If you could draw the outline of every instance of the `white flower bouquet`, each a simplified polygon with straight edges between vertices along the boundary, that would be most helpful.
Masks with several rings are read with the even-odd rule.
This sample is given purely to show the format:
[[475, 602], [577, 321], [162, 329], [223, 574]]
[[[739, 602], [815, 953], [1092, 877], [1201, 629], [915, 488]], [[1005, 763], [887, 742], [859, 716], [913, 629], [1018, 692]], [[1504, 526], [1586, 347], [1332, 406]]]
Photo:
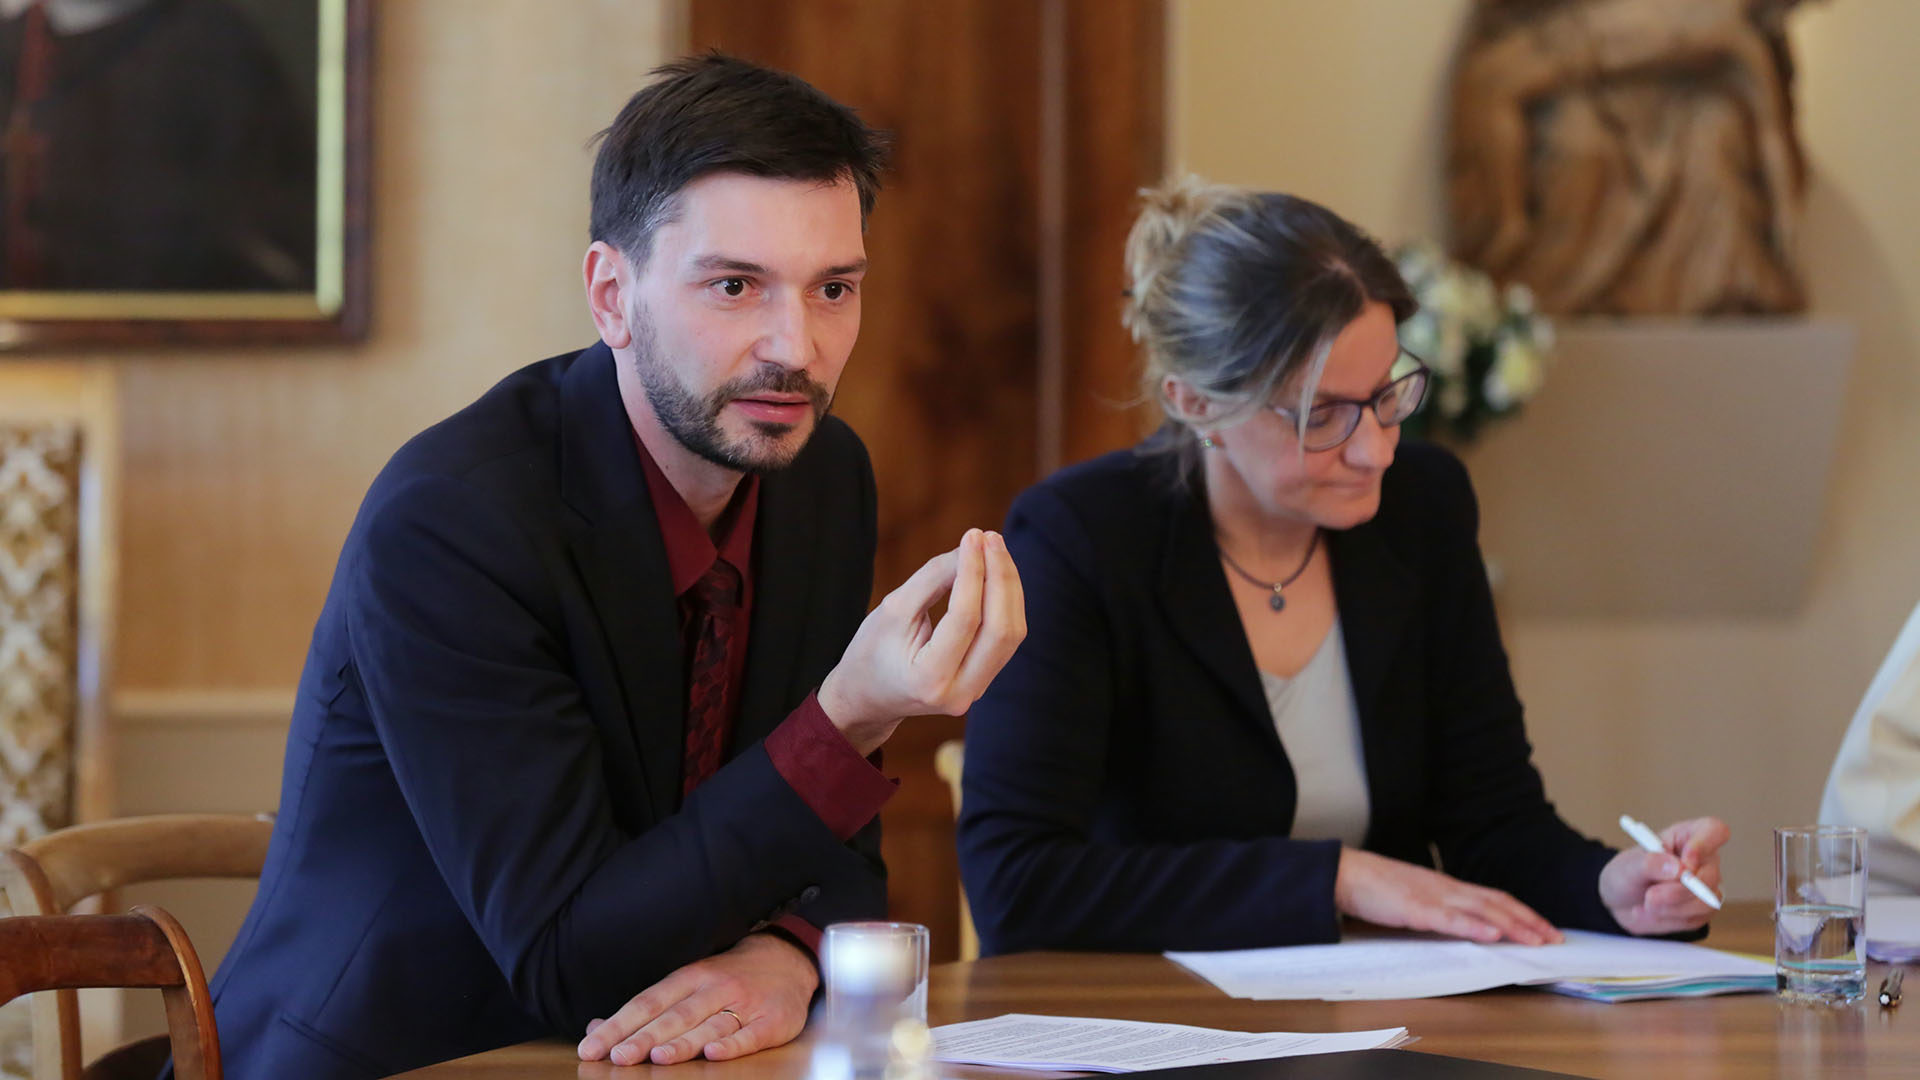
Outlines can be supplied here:
[[1518, 282], [1501, 291], [1485, 273], [1451, 260], [1435, 245], [1420, 242], [1395, 251], [1394, 259], [1420, 308], [1398, 328], [1402, 348], [1427, 363], [1431, 370], [1429, 396], [1426, 406], [1403, 424], [1409, 435], [1465, 443], [1475, 437], [1486, 423], [1514, 413], [1540, 390], [1554, 341], [1551, 323], [1535, 309], [1532, 292]]

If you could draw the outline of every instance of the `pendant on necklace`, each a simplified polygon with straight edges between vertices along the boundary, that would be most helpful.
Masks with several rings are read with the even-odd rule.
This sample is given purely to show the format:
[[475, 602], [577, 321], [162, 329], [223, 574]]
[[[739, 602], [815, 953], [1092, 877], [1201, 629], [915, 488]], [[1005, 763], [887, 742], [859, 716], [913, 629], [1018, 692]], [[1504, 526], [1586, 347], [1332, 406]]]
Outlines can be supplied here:
[[1279, 586], [1276, 586], [1268, 602], [1271, 609], [1277, 613], [1284, 609], [1286, 602]]

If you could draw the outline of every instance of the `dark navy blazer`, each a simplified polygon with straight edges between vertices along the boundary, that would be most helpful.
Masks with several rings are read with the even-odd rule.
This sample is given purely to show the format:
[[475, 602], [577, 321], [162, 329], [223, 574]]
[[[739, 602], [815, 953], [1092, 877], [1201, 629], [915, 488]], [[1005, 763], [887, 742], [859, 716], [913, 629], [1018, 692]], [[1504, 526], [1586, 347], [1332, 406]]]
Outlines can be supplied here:
[[[1224, 575], [1202, 493], [1174, 485], [1169, 460], [1124, 450], [1065, 470], [1021, 495], [1004, 531], [1025, 588], [1030, 633], [968, 719], [960, 863], [984, 952], [1049, 948], [1136, 950], [1239, 948], [1330, 941], [1339, 935], [1333, 893], [1339, 842], [1290, 839], [1296, 786]], [[1597, 875], [1612, 851], [1573, 832], [1548, 804], [1531, 758], [1477, 543], [1477, 508], [1463, 467], [1442, 449], [1405, 442], [1384, 478], [1380, 511], [1366, 524], [1327, 535], [1336, 598], [1360, 724], [1371, 812], [1367, 849], [1424, 866], [1438, 860], [1455, 876], [1509, 891], [1558, 925], [1620, 931], [1596, 895]]]
[[681, 804], [683, 660], [666, 556], [607, 348], [598, 346], [528, 366], [402, 448], [373, 483], [348, 537], [307, 658], [288, 741], [280, 809], [257, 899], [212, 987], [228, 1072], [239, 1077], [373, 1077], [548, 1034], [571, 1039], [673, 969], [727, 947], [762, 923], [792, 911], [816, 924], [885, 914], [877, 822], [843, 844], [774, 769], [759, 741], [808, 695], [839, 657], [867, 610], [875, 542], [875, 492], [867, 453], [848, 427], [829, 417], [791, 468], [764, 479], [753, 547], [756, 597], [731, 760]]

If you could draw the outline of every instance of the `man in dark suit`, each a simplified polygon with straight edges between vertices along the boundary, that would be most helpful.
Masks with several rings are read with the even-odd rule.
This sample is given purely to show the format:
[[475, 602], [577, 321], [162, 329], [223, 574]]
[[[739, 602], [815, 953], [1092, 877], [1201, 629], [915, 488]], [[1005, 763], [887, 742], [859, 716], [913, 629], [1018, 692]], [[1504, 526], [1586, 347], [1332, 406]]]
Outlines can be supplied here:
[[[280, 814], [256, 903], [213, 987], [229, 1067], [239, 1076], [376, 1076], [540, 1036], [582, 1037], [580, 1057], [626, 1063], [740, 1056], [793, 1038], [819, 980], [810, 951], [827, 922], [883, 915], [886, 898], [875, 814], [893, 787], [868, 761], [902, 716], [966, 709], [1025, 634], [1018, 580], [998, 536], [974, 530], [865, 616], [875, 541], [874, 479], [859, 439], [825, 412], [858, 330], [865, 227], [882, 158], [881, 142], [849, 111], [793, 77], [714, 55], [667, 66], [607, 130], [595, 166], [585, 291], [602, 343], [526, 367], [401, 449], [372, 486], [348, 538], [307, 659], [289, 741]], [[935, 625], [927, 609], [945, 595], [949, 608]]]

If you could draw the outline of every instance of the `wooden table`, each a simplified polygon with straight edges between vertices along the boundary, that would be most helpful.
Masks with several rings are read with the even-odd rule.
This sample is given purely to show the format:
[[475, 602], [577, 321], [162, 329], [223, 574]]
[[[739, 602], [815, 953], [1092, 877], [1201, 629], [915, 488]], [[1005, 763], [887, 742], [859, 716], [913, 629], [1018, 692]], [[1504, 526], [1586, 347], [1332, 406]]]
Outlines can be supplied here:
[[[1605, 1005], [1533, 990], [1507, 989], [1444, 998], [1371, 1002], [1261, 1002], [1229, 998], [1178, 966], [1152, 955], [1032, 953], [938, 966], [931, 974], [929, 1020], [937, 1024], [1022, 1012], [1173, 1022], [1229, 1029], [1321, 1032], [1405, 1026], [1417, 1037], [1416, 1050], [1619, 1080], [1775, 1078], [1920, 1077], [1920, 998], [1901, 1009], [1881, 1009], [1873, 999], [1848, 1008], [1786, 1006], [1763, 994]], [[658, 1071], [662, 1080], [798, 1080], [806, 1075], [805, 1035], [794, 1044], [735, 1062], [693, 1062], [661, 1069], [578, 1063], [569, 1044], [541, 1042], [497, 1050], [405, 1075], [433, 1080], [502, 1080], [507, 1077], [619, 1080]], [[1738, 902], [1717, 918], [1710, 944], [1726, 949], [1771, 954], [1771, 931], [1765, 905]], [[1037, 1074], [955, 1068], [942, 1073], [958, 1077], [1032, 1077]], [[1869, 971], [1869, 991], [1877, 989], [1883, 970], [1876, 964]]]

